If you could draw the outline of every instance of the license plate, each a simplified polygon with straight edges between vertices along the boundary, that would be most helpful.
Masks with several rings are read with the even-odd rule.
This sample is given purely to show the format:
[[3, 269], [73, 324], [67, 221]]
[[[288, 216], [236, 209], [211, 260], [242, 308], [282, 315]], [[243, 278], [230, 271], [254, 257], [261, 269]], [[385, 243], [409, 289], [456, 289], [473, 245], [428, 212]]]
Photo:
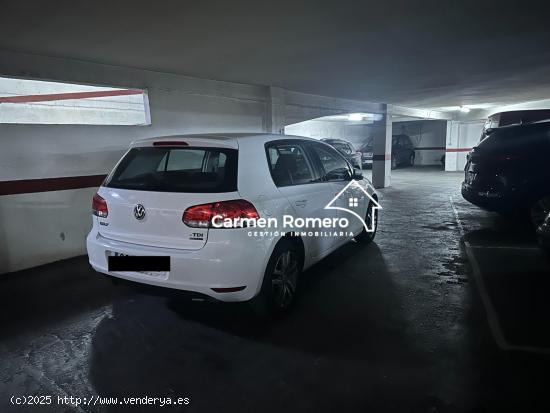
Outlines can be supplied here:
[[[157, 278], [162, 278], [166, 279], [169, 275], [169, 271], [130, 271], [132, 272], [141, 274]], [[134, 255], [132, 255], [123, 253], [115, 251], [107, 251], [107, 256], [120, 257], [129, 257]]]

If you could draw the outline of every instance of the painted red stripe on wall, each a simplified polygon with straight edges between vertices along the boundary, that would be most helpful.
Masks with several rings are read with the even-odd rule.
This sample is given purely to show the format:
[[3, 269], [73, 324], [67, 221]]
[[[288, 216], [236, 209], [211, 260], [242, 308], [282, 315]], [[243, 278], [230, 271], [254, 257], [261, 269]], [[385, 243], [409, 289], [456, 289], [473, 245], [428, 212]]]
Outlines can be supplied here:
[[445, 150], [447, 151], [445, 152], [468, 152], [472, 150], [472, 148], [450, 148]]
[[418, 147], [414, 149], [417, 150], [444, 150], [447, 148], [443, 147]]
[[419, 148], [415, 148], [415, 150], [444, 150], [447, 152], [468, 152], [472, 150], [472, 148], [450, 148], [448, 149], [444, 147], [421, 147]]
[[52, 178], [22, 180], [0, 181], [0, 195], [9, 195], [31, 193], [55, 191], [95, 187], [99, 187], [106, 177], [106, 175], [87, 175], [85, 176], [79, 176]]
[[384, 155], [373, 155], [373, 161], [387, 161], [391, 160], [391, 156], [390, 154], [386, 154]]
[[102, 91], [78, 92], [74, 92], [51, 94], [29, 95], [0, 97], [0, 103], [28, 103], [48, 101], [69, 100], [103, 97], [123, 96], [128, 95], [135, 95], [142, 94], [144, 90], [134, 89], [124, 89], [120, 90]]

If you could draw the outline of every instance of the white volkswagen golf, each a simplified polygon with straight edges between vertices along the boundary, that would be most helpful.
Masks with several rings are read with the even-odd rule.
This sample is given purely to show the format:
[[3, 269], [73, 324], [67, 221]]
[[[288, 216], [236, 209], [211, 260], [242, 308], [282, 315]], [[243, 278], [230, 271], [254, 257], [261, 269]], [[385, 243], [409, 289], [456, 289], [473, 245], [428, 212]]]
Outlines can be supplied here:
[[[320, 141], [301, 137], [265, 134], [217, 134], [172, 136], [135, 141], [93, 197], [93, 227], [87, 238], [87, 249], [90, 263], [95, 270], [108, 275], [140, 283], [194, 292], [223, 301], [258, 301], [268, 305], [271, 310], [287, 310], [294, 300], [299, 273], [352, 239], [367, 244], [374, 238], [378, 222], [376, 195], [369, 182], [332, 147]], [[148, 258], [162, 258], [166, 268], [149, 268]], [[126, 260], [130, 267], [124, 268], [124, 261], [116, 258], [142, 258], [143, 268], [135, 268], [136, 260]]]

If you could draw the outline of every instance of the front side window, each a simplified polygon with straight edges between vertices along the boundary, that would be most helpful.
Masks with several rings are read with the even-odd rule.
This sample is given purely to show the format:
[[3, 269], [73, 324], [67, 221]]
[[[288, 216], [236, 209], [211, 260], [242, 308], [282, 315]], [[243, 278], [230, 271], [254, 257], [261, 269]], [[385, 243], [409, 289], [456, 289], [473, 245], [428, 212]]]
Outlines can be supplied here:
[[345, 159], [335, 150], [327, 146], [319, 144], [312, 144], [312, 150], [317, 157], [323, 169], [325, 180], [332, 181], [351, 180], [351, 173], [349, 165]]
[[138, 147], [130, 150], [107, 179], [105, 186], [114, 188], [151, 191], [208, 193], [237, 191], [237, 151], [232, 149], [212, 148], [174, 148]]
[[272, 143], [266, 150], [270, 169], [274, 182], [278, 187], [304, 184], [314, 182], [314, 177], [313, 170], [303, 148], [300, 144], [288, 143]]

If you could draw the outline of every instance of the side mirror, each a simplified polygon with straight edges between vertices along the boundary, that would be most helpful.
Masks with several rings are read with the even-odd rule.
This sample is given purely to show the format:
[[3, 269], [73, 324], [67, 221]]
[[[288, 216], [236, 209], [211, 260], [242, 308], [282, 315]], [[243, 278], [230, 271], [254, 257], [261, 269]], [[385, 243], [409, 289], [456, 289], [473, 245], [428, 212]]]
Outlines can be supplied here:
[[325, 175], [325, 180], [328, 181], [337, 181], [350, 180], [353, 178], [353, 174], [349, 174], [351, 173], [347, 167], [345, 168], [340, 168], [333, 170], [329, 172]]
[[362, 170], [354, 168], [353, 173], [352, 179], [357, 180], [362, 180], [363, 178], [363, 174]]

